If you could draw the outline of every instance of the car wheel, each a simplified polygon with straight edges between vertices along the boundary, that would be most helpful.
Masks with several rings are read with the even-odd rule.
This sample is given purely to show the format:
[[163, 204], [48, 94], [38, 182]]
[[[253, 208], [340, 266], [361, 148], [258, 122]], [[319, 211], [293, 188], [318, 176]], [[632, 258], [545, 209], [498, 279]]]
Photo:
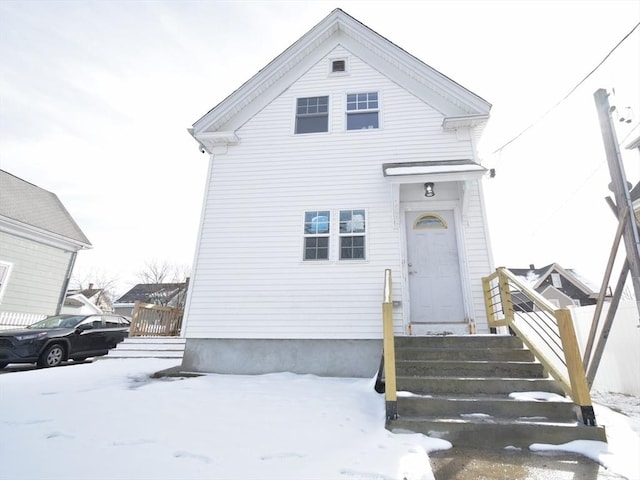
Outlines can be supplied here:
[[0, 369], [1, 369], [5, 368], [8, 364], [8, 362], [0, 362]]
[[54, 367], [60, 365], [64, 357], [65, 352], [63, 347], [59, 344], [52, 344], [46, 348], [40, 356], [37, 363], [39, 367]]

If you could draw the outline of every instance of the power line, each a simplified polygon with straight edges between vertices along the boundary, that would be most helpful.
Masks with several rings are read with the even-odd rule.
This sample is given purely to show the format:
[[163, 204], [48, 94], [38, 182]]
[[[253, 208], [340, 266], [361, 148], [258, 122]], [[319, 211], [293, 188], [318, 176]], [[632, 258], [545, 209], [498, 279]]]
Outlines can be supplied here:
[[621, 146], [625, 143], [628, 138], [632, 135], [637, 127], [640, 126], [640, 122], [637, 123], [632, 127], [625, 137], [620, 141], [619, 141], [618, 145]]
[[564, 201], [543, 220], [539, 222], [537, 227], [532, 229], [530, 233], [534, 235], [540, 231], [544, 225], [548, 222], [554, 217], [562, 210], [566, 207], [567, 204], [575, 198], [577, 193], [581, 191], [588, 183], [600, 170], [607, 162], [603, 159], [588, 176], [583, 180], [579, 186], [572, 191], [569, 195], [565, 197]]
[[515, 141], [539, 122], [562, 103], [580, 87], [615, 51], [640, 25], [640, 21], [617, 43], [597, 65], [560, 100], [556, 103], [543, 114], [510, 140], [492, 152], [494, 154], [500, 151]]

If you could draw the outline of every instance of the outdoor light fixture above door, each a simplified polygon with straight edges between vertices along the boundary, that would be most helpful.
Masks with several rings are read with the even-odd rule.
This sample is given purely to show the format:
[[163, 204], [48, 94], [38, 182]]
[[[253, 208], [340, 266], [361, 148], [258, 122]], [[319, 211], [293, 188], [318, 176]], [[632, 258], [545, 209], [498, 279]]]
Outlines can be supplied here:
[[425, 192], [425, 197], [432, 197], [435, 195], [434, 188], [434, 184], [431, 182], [429, 182], [424, 184]]

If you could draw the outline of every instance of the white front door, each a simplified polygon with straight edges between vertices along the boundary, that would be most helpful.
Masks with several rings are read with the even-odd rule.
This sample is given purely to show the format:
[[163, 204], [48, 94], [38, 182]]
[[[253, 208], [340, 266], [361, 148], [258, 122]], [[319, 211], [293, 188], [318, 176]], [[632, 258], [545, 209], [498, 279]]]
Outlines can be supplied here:
[[459, 258], [457, 244], [454, 213], [451, 209], [434, 212], [406, 212], [406, 225], [408, 278], [410, 298], [410, 320], [411, 324], [457, 323], [465, 321]]

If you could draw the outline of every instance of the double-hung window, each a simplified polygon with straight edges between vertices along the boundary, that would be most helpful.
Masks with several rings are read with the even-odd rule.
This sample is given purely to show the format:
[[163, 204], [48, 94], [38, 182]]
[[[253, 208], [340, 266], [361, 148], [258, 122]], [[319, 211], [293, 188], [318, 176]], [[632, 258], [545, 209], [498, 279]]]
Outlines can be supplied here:
[[357, 259], [361, 260], [365, 259], [365, 239], [366, 231], [365, 210], [360, 209], [358, 210], [340, 210], [339, 234], [340, 240], [340, 260], [344, 260]]
[[347, 120], [347, 130], [374, 129], [379, 128], [379, 105], [378, 92], [370, 92], [366, 93], [347, 94], [347, 106], [346, 110]]
[[330, 226], [330, 211], [306, 211], [304, 221], [304, 260], [329, 260]]
[[296, 116], [295, 133], [299, 134], [321, 132], [328, 132], [328, 112], [329, 96], [314, 97], [298, 98], [296, 106]]

